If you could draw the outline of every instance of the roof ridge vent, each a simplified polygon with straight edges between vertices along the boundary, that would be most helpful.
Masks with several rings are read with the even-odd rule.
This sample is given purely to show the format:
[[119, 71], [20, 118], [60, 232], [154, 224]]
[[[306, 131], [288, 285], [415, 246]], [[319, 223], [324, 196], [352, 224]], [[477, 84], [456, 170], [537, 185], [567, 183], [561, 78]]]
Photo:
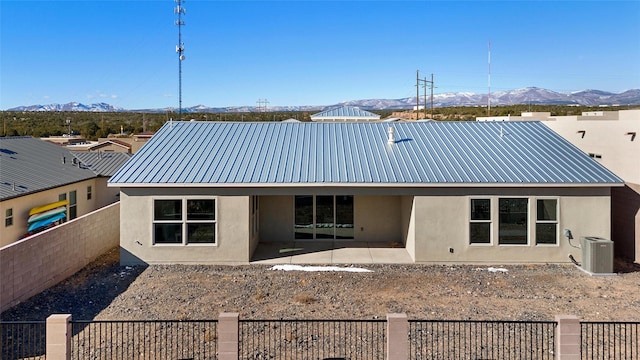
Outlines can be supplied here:
[[394, 144], [395, 142], [395, 137], [394, 132], [395, 132], [393, 127], [389, 126], [388, 129], [388, 141], [387, 139], [388, 144]]

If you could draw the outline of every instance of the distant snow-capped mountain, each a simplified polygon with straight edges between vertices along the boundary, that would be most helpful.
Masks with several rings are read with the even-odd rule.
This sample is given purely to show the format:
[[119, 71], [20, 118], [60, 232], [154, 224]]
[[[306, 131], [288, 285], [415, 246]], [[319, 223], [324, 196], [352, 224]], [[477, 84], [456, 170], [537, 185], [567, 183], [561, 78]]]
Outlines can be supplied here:
[[[497, 91], [490, 94], [490, 104], [494, 106], [516, 105], [521, 104], [544, 105], [571, 105], [594, 106], [640, 105], [640, 89], [633, 89], [618, 94], [597, 90], [586, 90], [569, 93], [562, 93], [535, 87], [530, 87], [507, 91]], [[371, 99], [347, 101], [336, 104], [324, 106], [269, 106], [266, 111], [320, 111], [328, 107], [339, 105], [348, 105], [370, 110], [391, 110], [412, 109], [416, 104], [416, 97], [395, 99]], [[65, 104], [35, 105], [12, 108], [6, 111], [77, 111], [100, 112], [120, 112], [124, 111], [143, 112], [157, 112], [176, 111], [176, 108], [151, 109], [133, 109], [127, 110], [104, 103], [86, 105], [75, 102]], [[489, 101], [489, 96], [485, 94], [478, 94], [467, 92], [433, 94], [433, 100], [434, 107], [472, 106], [486, 106]], [[256, 106], [217, 107], [209, 107], [205, 105], [182, 108], [184, 113], [192, 113], [251, 112], [261, 111]], [[424, 105], [424, 101], [421, 97], [420, 106]]]
[[19, 111], [44, 112], [49, 111], [56, 112], [54, 111], [71, 112], [116, 112], [125, 111], [125, 109], [105, 103], [97, 103], [88, 105], [76, 102], [71, 102], [66, 104], [57, 104], [39, 105], [21, 106], [7, 110], [10, 111]]
[[[572, 105], [595, 106], [634, 105], [640, 105], [640, 90], [634, 89], [618, 94], [596, 90], [585, 90], [567, 94], [534, 87], [508, 91], [498, 91], [490, 95], [490, 102], [492, 106], [499, 106], [525, 104], [548, 105]], [[448, 93], [434, 94], [433, 99], [434, 107], [473, 106], [486, 106], [489, 101], [489, 96], [485, 94], [478, 94], [466, 92], [459, 92], [455, 93]], [[367, 109], [404, 109], [413, 108], [416, 104], [416, 97], [387, 100], [376, 99], [347, 101], [340, 104], [363, 107]], [[425, 104], [422, 97], [419, 102], [421, 107]], [[430, 99], [426, 100], [430, 104]]]

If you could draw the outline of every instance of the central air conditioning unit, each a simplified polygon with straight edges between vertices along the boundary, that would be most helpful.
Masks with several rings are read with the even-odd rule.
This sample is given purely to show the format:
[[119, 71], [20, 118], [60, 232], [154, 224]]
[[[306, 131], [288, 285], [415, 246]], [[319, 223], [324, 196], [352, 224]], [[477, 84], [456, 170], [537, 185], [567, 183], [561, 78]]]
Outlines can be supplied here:
[[601, 274], [605, 273], [609, 274], [613, 273], [614, 247], [613, 241], [595, 236], [589, 236], [585, 237], [581, 237], [582, 261], [582, 269], [593, 274]]

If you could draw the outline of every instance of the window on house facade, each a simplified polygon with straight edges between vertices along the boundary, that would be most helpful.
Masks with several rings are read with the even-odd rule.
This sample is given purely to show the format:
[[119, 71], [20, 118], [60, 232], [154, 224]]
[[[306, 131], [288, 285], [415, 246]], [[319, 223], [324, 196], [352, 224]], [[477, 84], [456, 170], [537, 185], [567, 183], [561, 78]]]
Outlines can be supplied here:
[[87, 200], [91, 200], [92, 198], [92, 188], [91, 186], [87, 186]]
[[499, 226], [498, 243], [501, 245], [528, 245], [528, 211], [529, 205], [528, 198], [499, 198]]
[[536, 233], [536, 244], [557, 244], [558, 234], [558, 203], [557, 199], [537, 199]]
[[154, 244], [216, 244], [216, 206], [215, 199], [156, 199], [154, 202], [154, 209], [153, 228]]
[[13, 212], [12, 208], [8, 208], [10, 209], [6, 209], [5, 216], [5, 227], [8, 227], [13, 225]]
[[69, 192], [69, 220], [75, 219], [77, 216], [77, 193], [74, 189], [74, 191]]
[[471, 199], [470, 228], [470, 244], [487, 244], [491, 243], [491, 199]]
[[[63, 194], [59, 194], [58, 200], [60, 201], [67, 200], [67, 194], [65, 193], [61, 193]], [[66, 216], [65, 218], [61, 219], [61, 223], [63, 223], [67, 221], [67, 220]], [[68, 211], [67, 214], [69, 213]]]

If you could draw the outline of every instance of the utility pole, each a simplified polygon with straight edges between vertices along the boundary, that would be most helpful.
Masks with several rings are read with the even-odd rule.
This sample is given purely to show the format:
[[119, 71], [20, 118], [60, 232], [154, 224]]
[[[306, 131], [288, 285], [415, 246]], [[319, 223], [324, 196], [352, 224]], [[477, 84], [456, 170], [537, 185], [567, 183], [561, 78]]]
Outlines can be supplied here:
[[433, 97], [434, 81], [433, 72], [431, 75], [430, 98], [430, 107], [431, 119], [433, 119]]
[[416, 73], [416, 120], [418, 120], [419, 108], [419, 81], [420, 83], [419, 74], [419, 70], [417, 70]]
[[427, 111], [426, 88], [428, 84], [431, 91], [431, 117], [433, 117], [433, 91], [434, 85], [433, 74], [431, 74], [431, 79], [429, 82], [426, 78], [422, 79], [419, 78], [419, 71], [417, 71], [416, 84], [416, 90], [417, 88], [416, 95], [416, 120], [418, 120], [419, 112], [420, 114], [419, 107], [419, 90], [421, 83], [425, 92], [423, 93], [424, 99], [424, 117], [427, 118]]

